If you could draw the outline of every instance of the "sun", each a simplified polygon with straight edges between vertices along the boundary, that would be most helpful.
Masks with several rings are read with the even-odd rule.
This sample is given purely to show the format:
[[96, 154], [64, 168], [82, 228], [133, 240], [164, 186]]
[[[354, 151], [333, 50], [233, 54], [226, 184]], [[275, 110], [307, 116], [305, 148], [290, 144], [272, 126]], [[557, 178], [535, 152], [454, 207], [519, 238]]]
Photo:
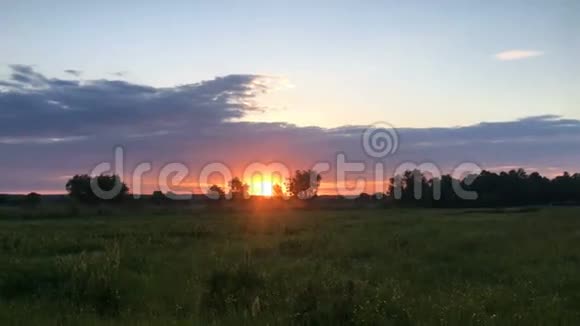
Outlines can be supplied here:
[[271, 181], [262, 181], [258, 180], [257, 182], [253, 181], [250, 187], [250, 191], [252, 195], [263, 196], [272, 196], [272, 189], [273, 185]]
[[264, 176], [257, 174], [250, 180], [248, 180], [249, 188], [249, 194], [256, 196], [264, 196], [269, 197], [273, 196], [273, 186], [276, 184], [281, 184], [281, 180], [276, 180], [280, 178], [264, 175]]

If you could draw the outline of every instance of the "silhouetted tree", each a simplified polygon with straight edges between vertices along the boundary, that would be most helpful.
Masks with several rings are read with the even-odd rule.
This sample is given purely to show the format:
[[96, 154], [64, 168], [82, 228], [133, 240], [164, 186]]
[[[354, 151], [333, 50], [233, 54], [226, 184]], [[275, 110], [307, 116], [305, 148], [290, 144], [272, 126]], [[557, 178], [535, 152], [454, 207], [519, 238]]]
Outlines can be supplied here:
[[168, 199], [168, 197], [161, 191], [155, 191], [152, 193], [151, 200], [151, 201], [158, 205], [159, 205], [167, 201]]
[[234, 177], [229, 183], [229, 186], [232, 197], [232, 199], [244, 199], [249, 197], [248, 190], [249, 190], [249, 186], [241, 181], [238, 177]]
[[[478, 175], [471, 175], [462, 180], [456, 180], [447, 174], [439, 178], [427, 179], [424, 174], [419, 171], [407, 171], [402, 175], [392, 177], [388, 195], [390, 201], [403, 204], [431, 207], [486, 207], [532, 205], [541, 205], [551, 203], [580, 203], [580, 174], [571, 175], [567, 172], [551, 180], [542, 176], [537, 171], [529, 174], [524, 169], [519, 169], [496, 173], [484, 170]], [[460, 185], [463, 190], [477, 192], [477, 200], [468, 200], [459, 196], [454, 189], [454, 185]], [[466, 182], [467, 178], [473, 182]]]
[[69, 194], [69, 196], [81, 202], [90, 202], [95, 200], [95, 197], [91, 189], [90, 184], [92, 178], [88, 175], [76, 175], [72, 177], [74, 178], [69, 179], [66, 185], [66, 189]]
[[439, 182], [439, 198], [434, 200], [432, 203], [434, 207], [452, 207], [458, 205], [459, 199], [453, 188], [453, 183], [458, 181], [453, 179], [450, 175], [443, 175], [440, 179], [438, 178], [433, 179], [429, 182], [433, 192], [435, 192], [435, 185]]
[[315, 197], [319, 188], [322, 177], [316, 171], [312, 170], [297, 170], [293, 176], [287, 180], [286, 187], [288, 192], [292, 197], [296, 197], [302, 199], [306, 199]]
[[580, 201], [580, 174], [577, 173], [571, 176], [568, 172], [564, 172], [562, 176], [557, 176], [552, 182], [552, 190], [553, 196], [555, 201], [563, 202]]
[[[393, 199], [398, 201], [403, 204], [416, 205], [431, 205], [431, 200], [433, 196], [432, 185], [426, 178], [421, 171], [415, 169], [411, 171], [405, 171], [402, 175], [398, 175], [390, 179], [388, 195]], [[439, 179], [435, 182], [439, 183]]]
[[23, 202], [24, 205], [29, 207], [33, 207], [38, 205], [41, 203], [42, 199], [41, 195], [35, 192], [31, 192], [24, 197]]
[[368, 202], [372, 200], [373, 198], [368, 193], [362, 192], [356, 199], [357, 201], [364, 202]]
[[285, 195], [282, 187], [278, 184], [274, 184], [272, 187], [272, 193], [273, 197], [277, 198], [281, 198]]
[[[84, 203], [94, 203], [105, 200], [110, 201], [119, 201], [127, 195], [129, 188], [121, 180], [118, 175], [100, 175], [96, 177], [92, 177], [88, 175], [76, 175], [68, 181], [66, 185], [66, 189], [70, 197]], [[112, 198], [101, 198], [92, 190], [91, 183], [93, 184], [103, 191], [107, 192], [113, 190], [119, 184], [119, 191], [113, 194], [112, 193]]]
[[206, 195], [209, 199], [216, 200], [221, 200], [225, 199], [225, 195], [226, 195], [225, 191], [220, 187], [216, 185], [212, 185], [209, 189], [208, 193]]

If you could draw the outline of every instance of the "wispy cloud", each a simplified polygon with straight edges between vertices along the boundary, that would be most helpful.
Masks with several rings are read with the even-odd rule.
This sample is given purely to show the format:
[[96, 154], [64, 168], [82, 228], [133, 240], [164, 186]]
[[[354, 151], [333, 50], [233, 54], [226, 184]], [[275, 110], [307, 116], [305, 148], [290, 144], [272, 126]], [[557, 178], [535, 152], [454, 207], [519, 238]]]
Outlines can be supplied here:
[[130, 73], [127, 71], [119, 71], [111, 73], [111, 75], [118, 77], [125, 77]]
[[80, 77], [82, 75], [82, 71], [73, 69], [68, 69], [63, 71], [68, 74], [76, 77]]
[[494, 55], [495, 58], [502, 61], [507, 61], [518, 60], [535, 57], [539, 56], [543, 56], [544, 52], [535, 50], [521, 50], [516, 49], [512, 50], [509, 50], [500, 52]]

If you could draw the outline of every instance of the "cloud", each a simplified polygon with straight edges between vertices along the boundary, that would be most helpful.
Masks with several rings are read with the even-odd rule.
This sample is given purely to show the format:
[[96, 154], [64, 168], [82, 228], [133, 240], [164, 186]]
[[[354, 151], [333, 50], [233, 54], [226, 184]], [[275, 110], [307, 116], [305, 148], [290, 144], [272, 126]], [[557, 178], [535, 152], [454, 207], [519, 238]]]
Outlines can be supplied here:
[[119, 71], [111, 73], [111, 75], [118, 77], [125, 77], [129, 74], [128, 71]]
[[11, 144], [51, 144], [63, 142], [69, 142], [78, 141], [86, 139], [86, 137], [80, 136], [78, 137], [72, 136], [68, 137], [59, 138], [41, 137], [14, 137], [16, 138], [8, 137], [0, 137], [0, 144], [10, 145]]
[[507, 61], [518, 60], [535, 57], [541, 56], [545, 53], [544, 52], [535, 50], [519, 50], [515, 49], [513, 50], [509, 50], [498, 53], [494, 55], [495, 58], [501, 61]]
[[58, 138], [72, 136], [87, 136], [104, 134], [136, 134], [162, 130], [178, 130], [201, 127], [242, 117], [248, 111], [261, 109], [255, 104], [255, 97], [268, 90], [270, 77], [255, 75], [230, 75], [194, 84], [165, 88], [158, 88], [116, 80], [93, 80], [83, 81], [48, 78], [28, 66], [20, 65], [13, 65], [10, 80], [2, 83], [6, 91], [0, 93], [0, 137], [43, 137]]
[[64, 71], [66, 73], [75, 77], [80, 77], [82, 75], [82, 71], [78, 70], [70, 69], [68, 69]]
[[[285, 122], [265, 123], [240, 121], [248, 112], [268, 110], [260, 105], [258, 96], [289, 83], [282, 78], [259, 75], [229, 75], [186, 85], [162, 88], [116, 80], [65, 80], [46, 77], [28, 66], [13, 66], [11, 78], [0, 84], [0, 192], [63, 189], [63, 183], [56, 176], [87, 173], [100, 162], [112, 160], [113, 146], [122, 145], [127, 155], [126, 170], [141, 162], [152, 162], [154, 170], [169, 162], [184, 162], [195, 176], [207, 162], [223, 162], [235, 170], [253, 162], [285, 162], [291, 169], [304, 168], [321, 161], [336, 165], [336, 153], [344, 153], [349, 161], [377, 161], [366, 155], [361, 144], [361, 136], [368, 126], [343, 126], [338, 128], [300, 127]], [[511, 166], [570, 169], [574, 170], [580, 157], [580, 121], [552, 115], [546, 115], [505, 122], [482, 123], [454, 128], [398, 128], [399, 151], [383, 160], [389, 170], [402, 161], [433, 162], [446, 171], [465, 161], [478, 163], [484, 167]], [[334, 180], [333, 172], [324, 175], [324, 181]], [[371, 121], [382, 121], [386, 117], [374, 116]]]

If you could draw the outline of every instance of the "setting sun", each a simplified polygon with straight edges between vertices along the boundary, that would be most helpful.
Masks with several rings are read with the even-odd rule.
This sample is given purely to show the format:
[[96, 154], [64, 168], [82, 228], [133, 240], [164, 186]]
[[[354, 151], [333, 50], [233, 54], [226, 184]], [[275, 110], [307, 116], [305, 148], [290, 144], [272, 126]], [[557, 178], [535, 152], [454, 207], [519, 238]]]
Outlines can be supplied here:
[[271, 176], [256, 174], [247, 182], [250, 186], [249, 191], [250, 194], [256, 196], [265, 196], [269, 197], [273, 195], [273, 189], [274, 185], [279, 184], [283, 184], [280, 178], [276, 176], [273, 177]]
[[252, 195], [265, 196], [272, 196], [272, 190], [273, 184], [269, 181], [262, 181], [262, 183], [259, 179], [256, 183], [256, 181], [252, 182], [250, 189], [250, 191]]

